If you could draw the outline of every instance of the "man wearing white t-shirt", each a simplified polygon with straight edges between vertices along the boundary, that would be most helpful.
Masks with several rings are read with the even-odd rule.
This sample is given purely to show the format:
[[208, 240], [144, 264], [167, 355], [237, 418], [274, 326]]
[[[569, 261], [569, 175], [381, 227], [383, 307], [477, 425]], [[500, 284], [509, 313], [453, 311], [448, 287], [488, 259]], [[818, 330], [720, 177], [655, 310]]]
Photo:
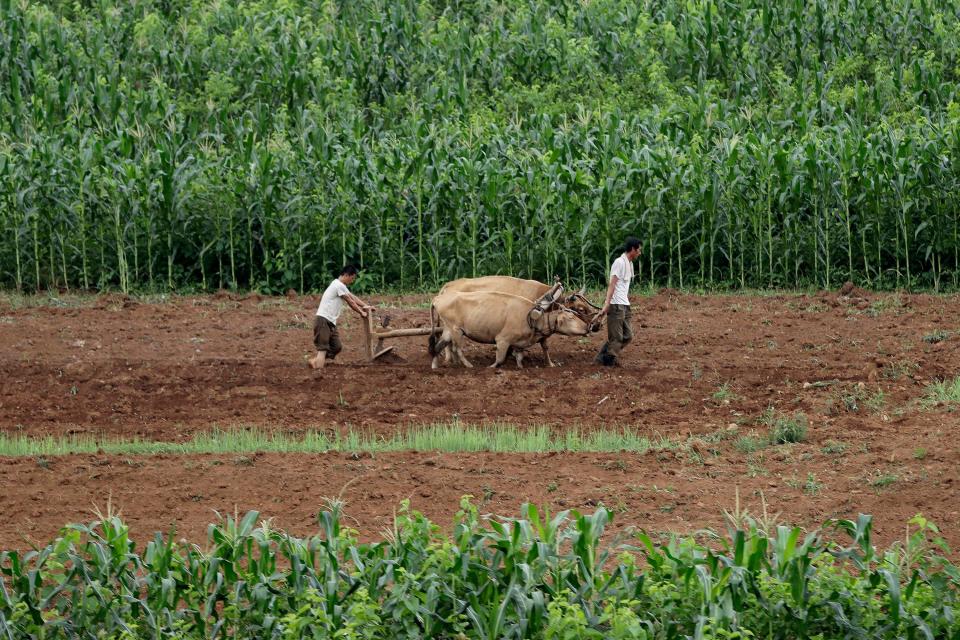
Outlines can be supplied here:
[[630, 283], [634, 275], [633, 263], [641, 254], [641, 242], [636, 238], [630, 237], [624, 242], [624, 253], [614, 261], [610, 271], [610, 280], [604, 305], [601, 311], [601, 316], [607, 316], [608, 338], [595, 358], [596, 363], [606, 366], [618, 366], [621, 349], [632, 340], [632, 330], [630, 325], [631, 309], [628, 295]]
[[342, 269], [338, 278], [333, 280], [324, 293], [316, 313], [314, 329], [314, 344], [317, 350], [317, 355], [309, 361], [310, 368], [322, 371], [328, 358], [332, 360], [342, 350], [342, 346], [336, 324], [345, 303], [362, 317], [366, 317], [368, 312], [372, 312], [372, 308], [351, 293], [348, 288], [357, 278], [358, 269], [352, 265], [347, 265]]

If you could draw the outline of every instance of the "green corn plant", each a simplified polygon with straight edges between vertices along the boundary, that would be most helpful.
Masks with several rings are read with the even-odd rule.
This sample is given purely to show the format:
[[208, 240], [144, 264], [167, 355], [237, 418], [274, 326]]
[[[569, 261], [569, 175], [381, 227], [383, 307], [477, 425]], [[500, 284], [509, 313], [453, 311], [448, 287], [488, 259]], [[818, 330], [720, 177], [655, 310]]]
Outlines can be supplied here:
[[647, 248], [640, 276], [654, 284], [749, 286], [831, 285], [846, 277], [877, 286], [955, 284], [960, 270], [955, 171], [947, 161], [957, 150], [956, 12], [926, 2], [890, 10], [874, 2], [663, 2], [654, 4], [533, 2], [521, 6], [496, 0], [449, 4], [310, 3], [183, 5], [166, 13], [142, 2], [92, 5], [2, 3], [0, 71], [5, 193], [0, 217], [8, 242], [0, 256], [3, 285], [37, 290], [47, 286], [126, 288], [214, 286], [316, 289], [346, 260], [364, 264], [380, 287], [424, 288], [456, 276], [503, 272], [547, 279], [555, 274], [595, 283], [604, 280], [614, 247], [628, 234], [642, 234]]

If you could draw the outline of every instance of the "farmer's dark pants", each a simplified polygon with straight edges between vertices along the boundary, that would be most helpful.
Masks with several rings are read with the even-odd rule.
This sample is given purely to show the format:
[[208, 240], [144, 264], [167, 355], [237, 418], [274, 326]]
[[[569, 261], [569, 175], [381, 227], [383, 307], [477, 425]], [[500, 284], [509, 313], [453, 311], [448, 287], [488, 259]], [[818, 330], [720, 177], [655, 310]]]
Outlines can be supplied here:
[[607, 317], [608, 339], [603, 345], [596, 359], [602, 364], [612, 364], [618, 361], [622, 348], [632, 340], [633, 335], [631, 327], [631, 309], [630, 305], [611, 304]]
[[314, 345], [318, 351], [327, 351], [327, 359], [334, 359], [338, 353], [342, 350], [342, 346], [336, 325], [325, 318], [321, 316], [316, 316], [314, 328]]

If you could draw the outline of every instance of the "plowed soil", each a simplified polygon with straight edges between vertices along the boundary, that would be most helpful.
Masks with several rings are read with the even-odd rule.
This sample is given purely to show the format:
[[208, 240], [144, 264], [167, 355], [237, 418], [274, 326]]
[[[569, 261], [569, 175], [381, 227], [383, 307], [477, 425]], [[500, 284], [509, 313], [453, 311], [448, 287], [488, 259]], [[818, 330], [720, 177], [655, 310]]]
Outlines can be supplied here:
[[[512, 516], [526, 499], [560, 508], [592, 509], [600, 502], [615, 511], [617, 527], [640, 526], [651, 531], [689, 531], [722, 524], [722, 509], [733, 509], [737, 486], [744, 506], [759, 513], [763, 496], [769, 511], [792, 523], [814, 527], [827, 518], [875, 514], [880, 543], [902, 538], [906, 520], [920, 512], [937, 522], [954, 548], [960, 547], [958, 419], [953, 405], [924, 401], [930, 384], [960, 375], [960, 301], [957, 297], [823, 292], [815, 295], [699, 296], [666, 291], [634, 299], [635, 342], [626, 349], [623, 368], [601, 369], [590, 362], [603, 337], [550, 339], [556, 368], [545, 368], [537, 347], [519, 372], [511, 359], [501, 370], [491, 370], [493, 347], [471, 344], [466, 353], [478, 368], [445, 367], [431, 372], [425, 337], [395, 339], [396, 355], [382, 364], [364, 361], [359, 320], [346, 311], [340, 327], [346, 349], [321, 376], [306, 367], [317, 297], [259, 298], [222, 295], [153, 301], [115, 296], [2, 299], [0, 307], [0, 431], [38, 437], [74, 433], [180, 442], [211, 428], [255, 427], [293, 432], [354, 428], [384, 434], [430, 422], [544, 424], [564, 428], [622, 427], [667, 442], [667, 448], [645, 454], [584, 454], [532, 455], [405, 453], [356, 458], [348, 454], [217, 456], [65, 456], [46, 459], [0, 458], [0, 548], [22, 548], [51, 539], [65, 522], [92, 519], [92, 504], [119, 506], [140, 541], [175, 522], [180, 535], [199, 542], [216, 512], [256, 509], [293, 533], [311, 533], [323, 497], [342, 495], [361, 530], [373, 535], [387, 525], [399, 501], [410, 496], [414, 507], [447, 524], [461, 494], [472, 493], [488, 512]], [[810, 423], [805, 442], [752, 450], [741, 438], [768, 434], [762, 415], [771, 407], [782, 416], [802, 412]], [[427, 297], [373, 297], [391, 329], [429, 325]]]

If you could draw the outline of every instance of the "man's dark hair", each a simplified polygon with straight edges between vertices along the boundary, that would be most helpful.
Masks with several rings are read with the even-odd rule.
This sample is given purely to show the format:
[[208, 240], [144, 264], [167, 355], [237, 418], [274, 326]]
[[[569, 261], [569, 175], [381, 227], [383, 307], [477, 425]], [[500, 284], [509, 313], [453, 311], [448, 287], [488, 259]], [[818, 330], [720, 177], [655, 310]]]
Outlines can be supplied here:
[[346, 264], [340, 271], [340, 276], [346, 275], [350, 276], [358, 274], [358, 267], [352, 264]]
[[628, 253], [633, 250], [639, 248], [641, 245], [641, 241], [635, 237], [628, 237], [624, 243], [624, 252]]

